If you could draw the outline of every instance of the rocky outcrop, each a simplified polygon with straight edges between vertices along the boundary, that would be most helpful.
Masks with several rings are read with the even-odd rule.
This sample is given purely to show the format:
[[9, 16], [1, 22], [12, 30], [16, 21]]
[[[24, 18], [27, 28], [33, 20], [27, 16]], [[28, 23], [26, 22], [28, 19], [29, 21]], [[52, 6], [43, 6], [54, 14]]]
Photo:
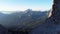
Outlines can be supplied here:
[[41, 25], [37, 28], [36, 28], [29, 33], [30, 34], [60, 34], [60, 0], [54, 0], [54, 3], [52, 9], [52, 13], [51, 17], [50, 17], [46, 20], [44, 24]]
[[52, 13], [53, 20], [56, 21], [54, 23], [56, 24], [60, 24], [60, 0], [54, 0], [54, 4], [52, 10], [53, 8]]

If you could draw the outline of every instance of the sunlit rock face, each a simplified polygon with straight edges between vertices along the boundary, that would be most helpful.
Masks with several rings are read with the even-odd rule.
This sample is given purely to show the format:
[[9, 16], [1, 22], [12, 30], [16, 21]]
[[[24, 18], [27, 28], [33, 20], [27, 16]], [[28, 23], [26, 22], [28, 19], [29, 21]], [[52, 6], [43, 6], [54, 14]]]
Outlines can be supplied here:
[[60, 0], [54, 0], [54, 3], [52, 9], [52, 16], [47, 19], [45, 23], [41, 25], [37, 28], [36, 28], [29, 33], [30, 34], [60, 34]]

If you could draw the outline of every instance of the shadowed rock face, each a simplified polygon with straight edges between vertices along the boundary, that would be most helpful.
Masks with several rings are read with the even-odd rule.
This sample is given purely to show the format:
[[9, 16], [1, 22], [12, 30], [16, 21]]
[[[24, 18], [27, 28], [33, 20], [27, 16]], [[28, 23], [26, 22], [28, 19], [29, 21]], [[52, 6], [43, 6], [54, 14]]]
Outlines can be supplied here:
[[55, 17], [59, 17], [60, 15], [60, 0], [54, 0], [53, 8], [51, 9], [53, 9], [52, 12], [52, 16]]
[[45, 23], [41, 25], [37, 28], [31, 31], [29, 34], [60, 34], [60, 0], [54, 0], [54, 3], [52, 8], [52, 10], [53, 8], [51, 17], [48, 18]]
[[52, 17], [51, 21], [53, 19], [55, 22], [55, 24], [59, 24], [60, 20], [60, 0], [54, 0], [53, 8], [51, 9], [53, 9], [52, 12], [52, 16], [50, 17]]

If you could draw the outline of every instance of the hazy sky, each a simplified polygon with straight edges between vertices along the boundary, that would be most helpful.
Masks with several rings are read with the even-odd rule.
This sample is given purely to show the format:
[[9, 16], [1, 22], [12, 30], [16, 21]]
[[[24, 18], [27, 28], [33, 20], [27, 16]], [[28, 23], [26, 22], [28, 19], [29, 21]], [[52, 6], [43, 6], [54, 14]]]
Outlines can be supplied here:
[[52, 6], [52, 0], [0, 0], [0, 11], [16, 11], [29, 9], [38, 10], [49, 10]]

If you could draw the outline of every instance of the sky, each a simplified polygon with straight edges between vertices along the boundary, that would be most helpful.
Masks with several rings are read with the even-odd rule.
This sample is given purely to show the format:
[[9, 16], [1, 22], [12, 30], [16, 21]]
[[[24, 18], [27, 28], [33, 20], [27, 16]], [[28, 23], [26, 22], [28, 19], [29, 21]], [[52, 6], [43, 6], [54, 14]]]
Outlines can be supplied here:
[[0, 0], [0, 11], [23, 11], [27, 9], [38, 10], [44, 11], [45, 10], [50, 10], [52, 6], [52, 0]]

